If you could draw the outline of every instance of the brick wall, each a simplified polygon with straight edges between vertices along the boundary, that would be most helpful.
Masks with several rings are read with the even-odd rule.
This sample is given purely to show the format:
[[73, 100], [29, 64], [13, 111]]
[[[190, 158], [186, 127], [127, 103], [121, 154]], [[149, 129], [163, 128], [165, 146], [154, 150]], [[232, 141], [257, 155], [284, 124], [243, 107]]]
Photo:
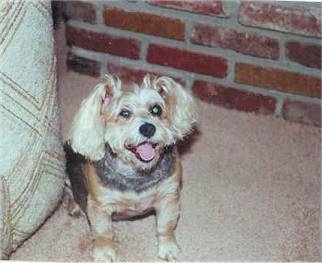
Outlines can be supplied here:
[[202, 1], [148, 0], [144, 1], [124, 0], [122, 1], [65, 1], [65, 14], [67, 18], [66, 34], [70, 49], [67, 61], [69, 69], [93, 76], [103, 76], [106, 71], [117, 74], [126, 81], [140, 81], [147, 71], [156, 75], [164, 74], [175, 78], [193, 92], [195, 96], [207, 102], [243, 111], [274, 115], [292, 121], [321, 126], [321, 8], [318, 3], [245, 1], [232, 1], [212, 0]]

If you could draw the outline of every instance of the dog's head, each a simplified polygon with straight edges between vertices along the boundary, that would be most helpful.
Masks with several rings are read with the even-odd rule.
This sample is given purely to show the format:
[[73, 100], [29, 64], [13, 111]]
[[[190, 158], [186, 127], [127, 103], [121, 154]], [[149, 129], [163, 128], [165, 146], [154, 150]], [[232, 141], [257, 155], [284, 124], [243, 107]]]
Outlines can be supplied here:
[[93, 161], [103, 159], [105, 151], [105, 144], [108, 143], [114, 154], [126, 165], [131, 167], [136, 170], [144, 170], [152, 168], [158, 161], [166, 146], [173, 145], [177, 140], [181, 139], [191, 131], [192, 126], [196, 119], [196, 107], [192, 96], [179, 84], [172, 79], [167, 77], [151, 78], [148, 74], [144, 79], [140, 86], [135, 84], [131, 87], [131, 90], [125, 90], [120, 80], [110, 75], [106, 75], [106, 82], [96, 86], [91, 94], [82, 103], [78, 112], [75, 116], [69, 136], [70, 143], [75, 152], [82, 154], [87, 158]]

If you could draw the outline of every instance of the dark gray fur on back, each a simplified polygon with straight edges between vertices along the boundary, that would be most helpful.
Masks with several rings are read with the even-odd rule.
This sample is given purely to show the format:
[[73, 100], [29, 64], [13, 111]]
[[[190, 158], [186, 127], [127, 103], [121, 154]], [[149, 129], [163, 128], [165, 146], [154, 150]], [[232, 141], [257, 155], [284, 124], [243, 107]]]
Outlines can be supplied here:
[[131, 174], [122, 174], [117, 171], [117, 157], [112, 153], [110, 148], [107, 143], [104, 158], [98, 161], [93, 163], [97, 173], [103, 184], [109, 187], [122, 191], [130, 191], [141, 192], [157, 184], [162, 180], [166, 178], [171, 175], [174, 168], [175, 162], [175, 155], [172, 146], [165, 149], [158, 163], [152, 170], [148, 171], [135, 171]]

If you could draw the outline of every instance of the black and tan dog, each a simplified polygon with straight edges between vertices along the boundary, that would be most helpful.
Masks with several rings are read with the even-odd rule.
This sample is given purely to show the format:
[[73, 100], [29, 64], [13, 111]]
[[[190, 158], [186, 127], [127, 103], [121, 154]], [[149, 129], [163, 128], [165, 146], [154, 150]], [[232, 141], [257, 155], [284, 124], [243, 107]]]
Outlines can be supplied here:
[[[182, 169], [175, 143], [190, 132], [196, 116], [195, 104], [191, 94], [183, 89], [180, 85], [170, 78], [166, 77], [152, 78], [147, 75], [140, 86], [133, 83], [131, 90], [125, 90], [120, 80], [114, 76], [106, 75], [106, 82], [96, 86], [91, 94], [82, 103], [74, 119], [67, 143], [65, 145], [67, 164], [67, 171], [69, 175], [75, 200], [88, 217], [94, 241], [93, 259], [98, 261], [103, 260], [115, 260], [116, 256], [113, 242], [112, 219], [117, 218], [126, 218], [144, 214], [151, 210], [155, 211], [157, 222], [157, 233], [160, 258], [170, 260], [176, 259], [178, 251], [174, 230], [179, 216], [179, 204]], [[75, 209], [77, 203], [71, 203], [71, 207]]]

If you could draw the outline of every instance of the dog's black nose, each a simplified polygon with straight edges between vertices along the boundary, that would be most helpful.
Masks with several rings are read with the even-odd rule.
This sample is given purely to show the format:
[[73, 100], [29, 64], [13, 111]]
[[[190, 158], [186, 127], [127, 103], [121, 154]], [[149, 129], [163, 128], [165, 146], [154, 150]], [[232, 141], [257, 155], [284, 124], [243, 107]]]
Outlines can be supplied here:
[[139, 130], [142, 135], [148, 138], [151, 138], [155, 133], [156, 129], [154, 125], [150, 123], [144, 123], [144, 124], [140, 126]]

